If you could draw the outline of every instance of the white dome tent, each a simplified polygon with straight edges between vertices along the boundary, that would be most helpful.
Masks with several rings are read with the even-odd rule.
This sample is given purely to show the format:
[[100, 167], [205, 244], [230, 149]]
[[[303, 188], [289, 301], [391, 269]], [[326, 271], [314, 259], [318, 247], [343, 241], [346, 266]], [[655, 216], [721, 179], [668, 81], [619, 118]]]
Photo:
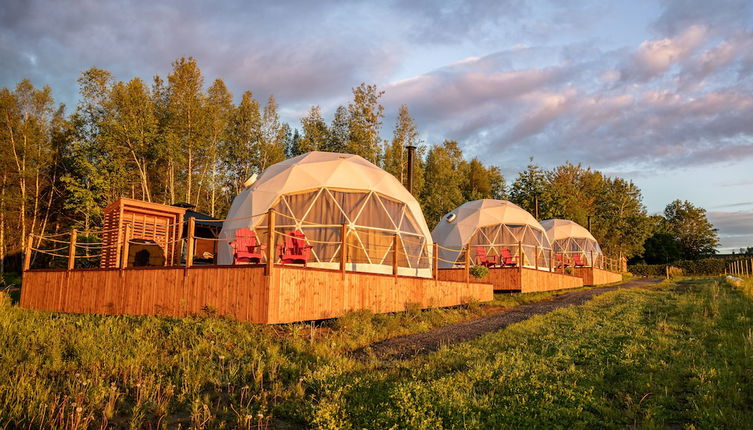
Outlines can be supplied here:
[[398, 275], [431, 277], [431, 236], [418, 202], [395, 177], [359, 156], [349, 154], [310, 152], [270, 166], [247, 188], [234, 199], [220, 235], [226, 245], [219, 247], [218, 264], [233, 264], [232, 250], [226, 243], [233, 238], [237, 229], [249, 228], [255, 231], [263, 243], [267, 243], [267, 222], [265, 214], [270, 208], [276, 210], [276, 232], [302, 231], [312, 248], [308, 266], [334, 269], [339, 267], [341, 225], [346, 224], [348, 231], [348, 270], [378, 273], [392, 273], [394, 236], [398, 235]]
[[432, 238], [439, 247], [439, 268], [450, 268], [464, 263], [464, 247], [469, 246], [475, 259], [475, 248], [483, 248], [489, 256], [497, 256], [506, 248], [515, 258], [516, 263], [529, 268], [537, 267], [542, 270], [549, 270], [550, 251], [551, 247], [545, 230], [530, 213], [508, 201], [488, 199], [469, 201], [445, 215], [432, 233]]
[[585, 257], [591, 267], [602, 255], [602, 251], [597, 241], [589, 231], [579, 224], [569, 220], [559, 219], [551, 219], [540, 222], [546, 231], [555, 253], [570, 256], [577, 254]]

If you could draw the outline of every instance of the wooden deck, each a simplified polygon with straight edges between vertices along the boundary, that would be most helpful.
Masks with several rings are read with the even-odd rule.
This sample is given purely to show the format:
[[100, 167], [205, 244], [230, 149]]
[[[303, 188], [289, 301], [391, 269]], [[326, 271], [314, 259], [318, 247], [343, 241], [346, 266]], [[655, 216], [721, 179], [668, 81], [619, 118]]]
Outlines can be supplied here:
[[[574, 288], [583, 286], [583, 280], [579, 277], [558, 273], [526, 268], [490, 268], [487, 276], [479, 281], [490, 282], [493, 286], [495, 291], [513, 291], [526, 293], [530, 292], [547, 291]], [[459, 269], [439, 269], [438, 274], [438, 278], [442, 280], [455, 281], [465, 281], [465, 270], [461, 268]]]
[[75, 313], [183, 316], [212, 314], [255, 323], [274, 324], [339, 317], [350, 311], [365, 309], [378, 313], [403, 311], [412, 304], [425, 308], [454, 306], [474, 301], [488, 301], [493, 299], [493, 289], [490, 284], [352, 272], [275, 265], [270, 276], [266, 276], [264, 266], [208, 266], [111, 269], [31, 270], [24, 272], [20, 303], [23, 308]]
[[578, 268], [574, 268], [573, 274], [583, 279], [583, 285], [601, 285], [622, 281], [622, 274], [601, 269], [589, 267], [580, 267]]

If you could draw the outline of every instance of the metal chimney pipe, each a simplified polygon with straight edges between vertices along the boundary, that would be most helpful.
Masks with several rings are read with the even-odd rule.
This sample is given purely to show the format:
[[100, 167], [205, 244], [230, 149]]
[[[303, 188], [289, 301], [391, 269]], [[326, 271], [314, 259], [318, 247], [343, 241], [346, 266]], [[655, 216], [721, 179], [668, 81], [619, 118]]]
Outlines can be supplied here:
[[587, 218], [587, 229], [590, 233], [591, 229], [591, 215], [588, 215]]
[[539, 218], [539, 209], [538, 194], [535, 194], [534, 197], [534, 212], [535, 218], [538, 222]]
[[410, 193], [413, 194], [414, 167], [415, 149], [417, 147], [410, 145], [405, 148], [408, 150], [407, 181], [407, 188]]

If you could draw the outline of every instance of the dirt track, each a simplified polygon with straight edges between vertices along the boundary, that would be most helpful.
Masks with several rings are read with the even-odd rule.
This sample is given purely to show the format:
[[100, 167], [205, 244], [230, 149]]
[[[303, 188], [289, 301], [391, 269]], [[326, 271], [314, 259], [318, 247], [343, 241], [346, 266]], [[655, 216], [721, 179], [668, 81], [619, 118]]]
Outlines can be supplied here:
[[388, 339], [354, 351], [352, 357], [360, 359], [366, 359], [372, 355], [381, 360], [399, 360], [434, 351], [445, 345], [468, 341], [478, 338], [487, 333], [502, 329], [512, 324], [526, 320], [536, 315], [545, 314], [564, 307], [583, 304], [596, 296], [619, 289], [644, 287], [661, 281], [661, 279], [636, 279], [619, 285], [572, 292], [559, 295], [547, 300], [526, 304], [507, 309], [495, 314], [471, 321], [440, 327], [428, 332]]

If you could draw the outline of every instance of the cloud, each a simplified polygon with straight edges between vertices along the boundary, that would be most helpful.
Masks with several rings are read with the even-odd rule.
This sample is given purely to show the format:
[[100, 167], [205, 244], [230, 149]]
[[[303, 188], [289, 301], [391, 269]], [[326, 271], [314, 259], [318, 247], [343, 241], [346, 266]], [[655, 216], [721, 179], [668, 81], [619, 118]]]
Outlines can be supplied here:
[[676, 37], [644, 41], [640, 46], [627, 60], [620, 76], [626, 80], [634, 80], [645, 81], [659, 76], [666, 72], [673, 66], [689, 58], [705, 41], [708, 31], [707, 27], [700, 25], [691, 25]]
[[[331, 0], [246, 3], [241, 1], [214, 3], [179, 0], [102, 2], [88, 0], [51, 2], [8, 0], [0, 10], [0, 85], [11, 86], [26, 76], [38, 85], [50, 84], [59, 100], [75, 101], [75, 78], [85, 69], [95, 65], [112, 71], [118, 80], [169, 74], [171, 61], [181, 56], [195, 56], [208, 82], [221, 77], [236, 95], [250, 88], [259, 99], [275, 93], [287, 120], [293, 121], [313, 103], [329, 108], [349, 101], [351, 88], [363, 82], [380, 84], [387, 115], [384, 129], [386, 138], [399, 105], [407, 104], [428, 144], [447, 138], [459, 140], [467, 152], [494, 163], [524, 165], [530, 154], [546, 165], [570, 160], [613, 171], [645, 171], [753, 158], [753, 55], [753, 33], [750, 1], [660, 1], [661, 11], [653, 23], [648, 16], [642, 22], [652, 33], [631, 26], [629, 42], [604, 44], [605, 35], [580, 37], [582, 29], [594, 29], [611, 7], [584, 0], [573, 6], [520, 0], [441, 3], [428, 1], [342, 2]], [[423, 66], [420, 60], [426, 58], [445, 66]]]
[[[393, 72], [403, 54], [399, 45], [395, 44], [390, 49], [375, 36], [376, 28], [353, 28], [340, 14], [366, 14], [365, 5], [358, 4], [329, 7], [326, 3], [288, 2], [286, 8], [273, 4], [252, 6], [243, 2], [212, 4], [190, 1], [149, 2], [145, 1], [101, 2], [81, 0], [53, 2], [31, 1], [6, 4], [1, 8], [0, 53], [5, 63], [0, 78], [2, 84], [11, 86], [22, 77], [29, 77], [38, 83], [51, 83], [57, 92], [64, 88], [63, 99], [74, 99], [76, 78], [80, 72], [92, 66], [108, 69], [120, 80], [169, 73], [171, 61], [182, 56], [196, 57], [208, 81], [222, 77], [236, 93], [249, 89], [264, 96], [274, 93], [282, 103], [306, 103], [347, 94], [351, 88], [363, 81], [380, 82]], [[337, 25], [339, 34], [328, 31]]]

